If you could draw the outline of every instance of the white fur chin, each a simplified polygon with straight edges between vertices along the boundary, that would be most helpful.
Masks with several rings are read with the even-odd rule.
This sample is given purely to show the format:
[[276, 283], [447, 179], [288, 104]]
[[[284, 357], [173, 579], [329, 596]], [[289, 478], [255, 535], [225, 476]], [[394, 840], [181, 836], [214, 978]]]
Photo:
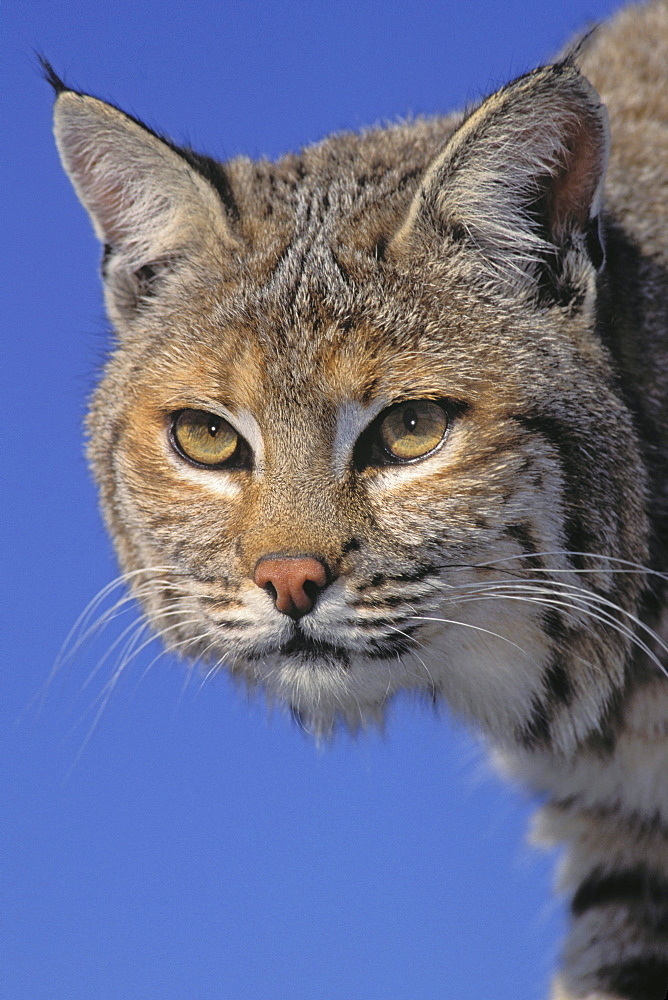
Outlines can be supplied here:
[[382, 726], [390, 702], [399, 689], [427, 690], [431, 688], [429, 679], [409, 657], [390, 660], [366, 660], [356, 657], [350, 665], [326, 653], [319, 659], [298, 655], [269, 657], [252, 665], [247, 681], [254, 687], [260, 686], [270, 703], [291, 709], [305, 729], [317, 738], [328, 738], [337, 728], [344, 727], [352, 733]]
[[491, 734], [501, 737], [521, 724], [530, 712], [534, 699], [540, 695], [546, 648], [537, 615], [531, 610], [519, 616], [500, 603], [490, 601], [457, 609], [456, 621], [437, 614], [424, 620], [422, 638], [430, 641], [416, 643], [416, 651], [381, 659], [365, 657], [357, 648], [361, 638], [341, 627], [333, 628], [324, 616], [330, 606], [325, 602], [301, 625], [305, 635], [316, 643], [340, 645], [349, 653], [338, 656], [335, 649], [324, 648], [318, 657], [306, 652], [280, 652], [277, 647], [290, 641], [292, 632], [283, 616], [265, 618], [265, 634], [255, 636], [256, 657], [245, 660], [242, 652], [234, 661], [233, 674], [245, 680], [251, 690], [261, 690], [270, 705], [290, 710], [310, 733], [324, 739], [342, 726], [353, 733], [382, 725], [392, 699], [400, 690], [444, 699], [456, 713], [483, 727]]

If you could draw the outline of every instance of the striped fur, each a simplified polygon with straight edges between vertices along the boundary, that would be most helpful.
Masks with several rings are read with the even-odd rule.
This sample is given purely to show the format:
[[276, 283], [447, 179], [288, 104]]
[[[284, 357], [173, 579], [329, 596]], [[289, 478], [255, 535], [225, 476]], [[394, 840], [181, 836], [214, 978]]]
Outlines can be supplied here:
[[[88, 450], [128, 586], [166, 646], [257, 686], [320, 737], [381, 722], [394, 695], [407, 689], [446, 702], [487, 736], [500, 768], [545, 798], [535, 837], [567, 846], [560, 886], [570, 900], [572, 924], [554, 1000], [663, 1000], [668, 984], [668, 708], [666, 596], [668, 560], [668, 357], [666, 307], [668, 255], [668, 4], [661, 0], [623, 11], [571, 55], [514, 81], [467, 113], [333, 137], [275, 163], [238, 159], [223, 165], [167, 141], [109, 104], [70, 90], [48, 70], [56, 91], [55, 134], [64, 164], [103, 244], [105, 296], [119, 340], [91, 405]], [[446, 431], [412, 461], [386, 449], [382, 430], [403, 404], [428, 401]], [[298, 616], [279, 609], [276, 586], [258, 582], [258, 564], [289, 559], [320, 567], [322, 579]], [[234, 456], [217, 467], [192, 459], [178, 440], [179, 419], [194, 410], [238, 437]]]

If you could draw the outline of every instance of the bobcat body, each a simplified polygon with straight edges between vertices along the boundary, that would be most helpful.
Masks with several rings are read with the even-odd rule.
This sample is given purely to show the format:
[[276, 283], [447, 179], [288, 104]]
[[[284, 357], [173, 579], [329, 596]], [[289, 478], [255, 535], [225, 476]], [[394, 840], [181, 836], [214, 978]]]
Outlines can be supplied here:
[[666, 578], [668, 535], [668, 86], [668, 5], [660, 2], [624, 10], [572, 55], [514, 81], [469, 113], [338, 135], [275, 163], [239, 158], [223, 165], [170, 143], [109, 104], [68, 89], [54, 75], [56, 136], [63, 162], [103, 244], [106, 304], [118, 338], [88, 416], [89, 453], [121, 564], [155, 631], [177, 652], [229, 671], [295, 712], [317, 736], [381, 720], [394, 694], [407, 689], [445, 700], [486, 735], [501, 766], [550, 801], [539, 813], [538, 835], [568, 847], [561, 880], [573, 917], [555, 997], [663, 1000], [668, 986], [668, 680], [666, 676]]

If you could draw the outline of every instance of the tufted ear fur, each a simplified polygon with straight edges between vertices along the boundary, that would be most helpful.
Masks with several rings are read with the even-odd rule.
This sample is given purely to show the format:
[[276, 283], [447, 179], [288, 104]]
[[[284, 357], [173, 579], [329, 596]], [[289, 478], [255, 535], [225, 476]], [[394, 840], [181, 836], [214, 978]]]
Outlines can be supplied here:
[[393, 240], [396, 252], [405, 252], [435, 234], [473, 249], [483, 279], [513, 291], [524, 290], [563, 299], [582, 276], [582, 266], [599, 268], [604, 260], [598, 233], [598, 219], [609, 146], [607, 114], [595, 90], [573, 65], [566, 62], [529, 73], [493, 95], [466, 118], [428, 169], [403, 225]]
[[130, 320], [138, 305], [154, 293], [157, 281], [188, 256], [225, 243], [234, 244], [221, 198], [211, 182], [188, 161], [188, 151], [176, 149], [138, 122], [102, 100], [61, 88], [54, 107], [54, 133], [63, 165], [89, 215], [97, 235], [105, 247], [104, 271], [108, 310], [113, 321]]

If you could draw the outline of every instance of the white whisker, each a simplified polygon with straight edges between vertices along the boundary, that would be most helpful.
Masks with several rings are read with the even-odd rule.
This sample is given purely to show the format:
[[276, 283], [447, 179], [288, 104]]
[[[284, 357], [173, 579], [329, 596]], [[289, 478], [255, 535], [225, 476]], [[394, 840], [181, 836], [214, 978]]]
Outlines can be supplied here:
[[583, 614], [612, 628], [642, 650], [661, 671], [667, 672], [660, 660], [641, 637], [631, 626], [617, 620], [611, 611], [623, 616], [637, 629], [658, 645], [660, 649], [668, 652], [668, 646], [655, 632], [635, 615], [608, 599], [592, 591], [559, 581], [553, 582], [551, 586], [531, 581], [523, 582], [491, 581], [462, 588], [455, 600], [455, 605], [474, 600], [515, 600], [541, 604], [547, 607], [563, 607], [574, 613]]
[[464, 622], [454, 619], [450, 619], [426, 615], [411, 616], [411, 620], [416, 621], [429, 622], [459, 626], [471, 629], [478, 632], [486, 634], [503, 641], [515, 648], [524, 655], [528, 655], [524, 649], [514, 642], [506, 637], [493, 631], [471, 623]]
[[[505, 563], [541, 558], [562, 557], [570, 558], [574, 556], [584, 558], [601, 561], [612, 565], [606, 566], [604, 571], [621, 574], [645, 575], [668, 581], [668, 574], [631, 561], [594, 552], [582, 552], [567, 550], [548, 550], [534, 553], [522, 553], [472, 564], [472, 568], [484, 568], [500, 566]], [[598, 570], [590, 568], [562, 567], [557, 568], [524, 566], [523, 571], [538, 573], [559, 573], [590, 574]], [[465, 565], [457, 568], [470, 568]]]

